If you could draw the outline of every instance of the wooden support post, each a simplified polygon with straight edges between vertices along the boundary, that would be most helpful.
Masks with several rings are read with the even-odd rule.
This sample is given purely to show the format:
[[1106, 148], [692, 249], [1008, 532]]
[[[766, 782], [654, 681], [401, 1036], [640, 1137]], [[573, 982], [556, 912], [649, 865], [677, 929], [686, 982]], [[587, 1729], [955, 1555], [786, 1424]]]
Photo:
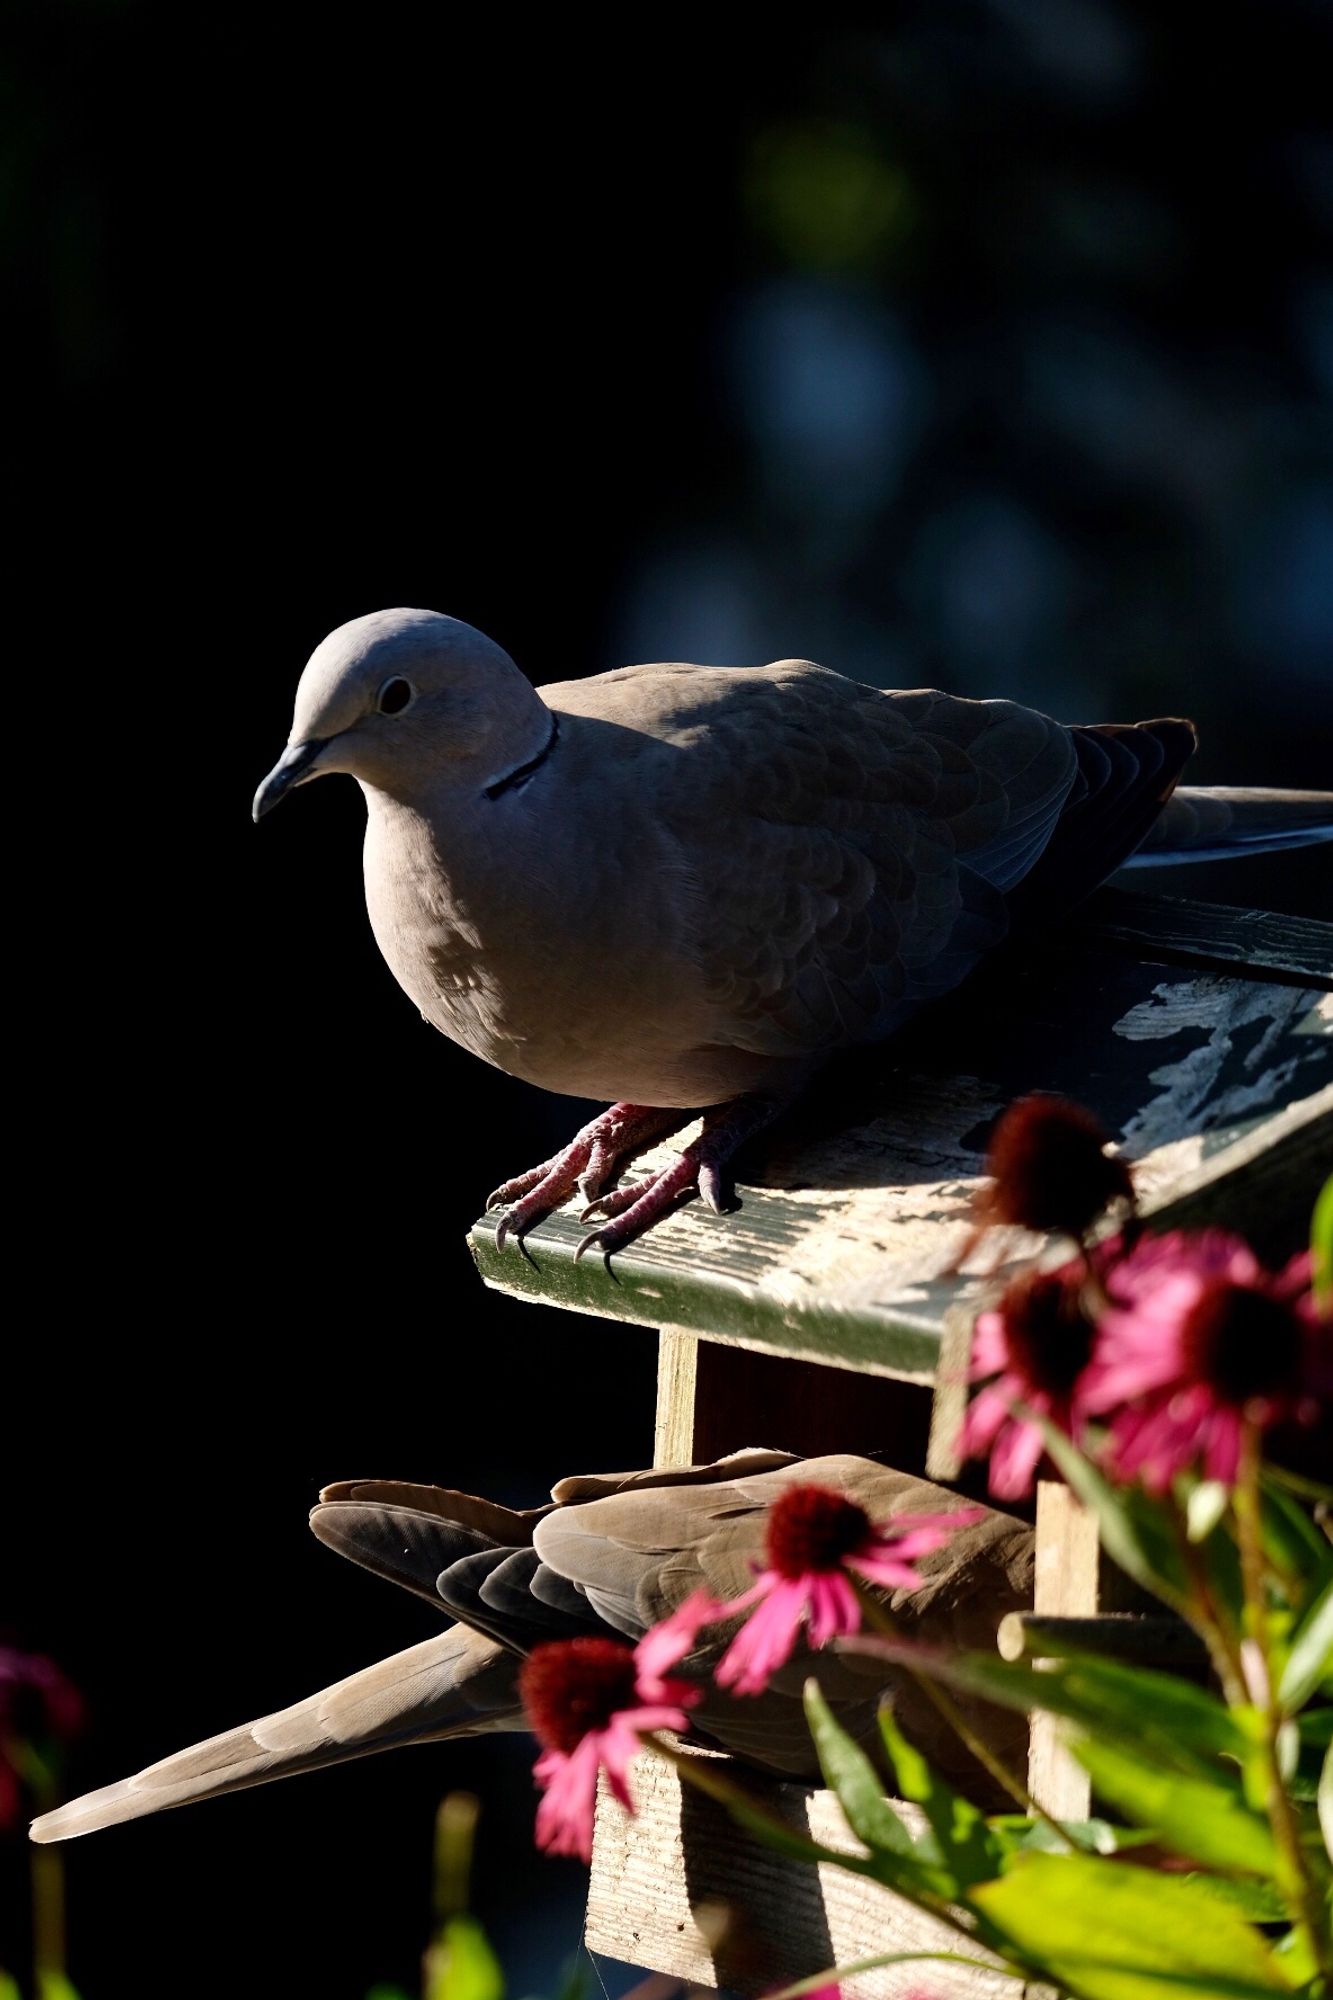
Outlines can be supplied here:
[[[585, 1941], [590, 1951], [615, 1955], [692, 1983], [748, 1995], [762, 1994], [826, 1967], [888, 1953], [969, 1952], [958, 1934], [867, 1878], [830, 1866], [811, 1868], [746, 1839], [722, 1807], [683, 1783], [674, 1766], [646, 1755], [633, 1766], [636, 1815], [629, 1819], [602, 1789], [598, 1809], [598, 1845], [590, 1886]], [[940, 2000], [1013, 2000], [1014, 1981], [1002, 1972], [919, 1960], [862, 1972], [843, 1983], [844, 2000], [905, 2000], [925, 1990]], [[746, 1788], [801, 1835], [843, 1852], [860, 1852], [832, 1793], [741, 1775]], [[896, 1808], [915, 1835], [924, 1828], [924, 1814], [902, 1802]]]
[[695, 1415], [699, 1336], [687, 1330], [665, 1327], [659, 1330], [658, 1368], [653, 1463], [656, 1468], [694, 1463]]
[[[1040, 1481], [1037, 1490], [1034, 1613], [1058, 1617], [1089, 1617], [1097, 1612], [1099, 1547], [1096, 1520], [1066, 1485]], [[1090, 1780], [1063, 1743], [1061, 1719], [1043, 1712], [1032, 1716], [1029, 1761], [1029, 1787], [1034, 1797], [1057, 1819], [1083, 1819], [1089, 1814]]]

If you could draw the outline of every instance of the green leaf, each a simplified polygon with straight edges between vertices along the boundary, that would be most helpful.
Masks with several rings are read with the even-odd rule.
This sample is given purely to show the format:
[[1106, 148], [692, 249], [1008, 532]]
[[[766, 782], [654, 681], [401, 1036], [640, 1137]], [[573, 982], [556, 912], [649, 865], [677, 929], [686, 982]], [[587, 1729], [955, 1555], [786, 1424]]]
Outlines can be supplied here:
[[1278, 1689], [1280, 1704], [1288, 1712], [1300, 1708], [1333, 1672], [1333, 1582], [1329, 1582], [1306, 1610], [1295, 1628]]
[[1243, 1759], [1253, 1745], [1235, 1713], [1207, 1691], [1166, 1673], [1071, 1652], [1039, 1669], [980, 1653], [949, 1654], [941, 1650], [867, 1638], [855, 1641], [857, 1650], [876, 1652], [934, 1675], [999, 1705], [1025, 1712], [1040, 1709], [1066, 1716], [1094, 1732], [1150, 1751], [1178, 1770], [1210, 1769], [1217, 1754]]
[[77, 1991], [67, 1977], [61, 1972], [42, 1971], [37, 1974], [37, 1990], [38, 2000], [80, 2000]]
[[1319, 1970], [1315, 1957], [1309, 1932], [1302, 1927], [1293, 1927], [1273, 1945], [1275, 1958], [1281, 1964], [1290, 1984], [1303, 1990], [1317, 1977]]
[[1187, 1992], [1211, 2000], [1253, 2000], [1289, 1990], [1264, 1939], [1236, 1912], [1186, 1879], [1080, 1855], [1032, 1855], [1018, 1858], [1002, 1879], [974, 1887], [969, 1899], [1016, 1950], [1079, 2000], [1180, 2000]]
[[503, 2000], [504, 1980], [500, 1966], [479, 1923], [471, 1917], [455, 1916], [448, 1921], [427, 1954], [425, 2000]]
[[1333, 1740], [1333, 1706], [1305, 1709], [1294, 1721], [1303, 1746], [1312, 1746], [1316, 1749], [1326, 1749]]
[[922, 1807], [937, 1842], [941, 1862], [951, 1882], [950, 1895], [973, 1882], [991, 1878], [1001, 1866], [1003, 1847], [991, 1834], [979, 1809], [935, 1774], [902, 1735], [887, 1703], [879, 1709], [879, 1729], [895, 1770], [901, 1795]]
[[881, 1704], [878, 1717], [881, 1736], [894, 1767], [899, 1793], [905, 1799], [924, 1806], [930, 1797], [936, 1781], [926, 1761], [899, 1731], [888, 1704]]
[[835, 1720], [815, 1678], [806, 1681], [804, 1696], [805, 1710], [826, 1784], [836, 1793], [851, 1831], [872, 1851], [913, 1856], [913, 1836], [884, 1796], [882, 1781], [867, 1756]]
[[1278, 1859], [1268, 1823], [1247, 1808], [1238, 1788], [1218, 1765], [1211, 1780], [1164, 1769], [1158, 1759], [1149, 1761], [1121, 1746], [1084, 1738], [1072, 1744], [1074, 1754], [1089, 1772], [1098, 1794], [1137, 1825], [1153, 1832], [1173, 1851], [1218, 1869], [1272, 1877], [1277, 1873]]
[[1314, 1296], [1321, 1310], [1326, 1313], [1333, 1309], [1333, 1174], [1324, 1183], [1316, 1201], [1312, 1221], [1311, 1241]]
[[1289, 1920], [1289, 1914], [1281, 1895], [1272, 1883], [1255, 1877], [1229, 1876], [1191, 1872], [1181, 1878], [1190, 1882], [1199, 1893], [1209, 1895], [1240, 1912], [1249, 1921], [1259, 1924], [1281, 1924]]
[[992, 1833], [1000, 1842], [1006, 1855], [1023, 1851], [1066, 1852], [1069, 1844], [1088, 1852], [1107, 1855], [1152, 1842], [1153, 1836], [1138, 1829], [1114, 1826], [1110, 1822], [1097, 1818], [1081, 1821], [1060, 1821], [1059, 1833], [1045, 1821], [1024, 1814], [990, 1815], [987, 1823]]
[[1179, 1610], [1187, 1592], [1180, 1554], [1167, 1527], [1164, 1511], [1158, 1503], [1146, 1504], [1133, 1488], [1115, 1489], [1061, 1430], [1044, 1419], [1039, 1419], [1048, 1451], [1071, 1488], [1096, 1515], [1102, 1543], [1111, 1559], [1148, 1590]]
[[1264, 1471], [1261, 1520], [1265, 1551], [1278, 1569], [1305, 1581], [1307, 1588], [1319, 1589], [1323, 1583], [1333, 1578], [1333, 1546], [1313, 1519], [1309, 1506], [1278, 1483], [1282, 1475], [1275, 1468]]
[[582, 1957], [577, 1954], [567, 1962], [554, 2000], [583, 2000], [587, 1990], [587, 1982]]
[[0, 1967], [0, 2000], [22, 2000], [22, 1995], [17, 1981]]

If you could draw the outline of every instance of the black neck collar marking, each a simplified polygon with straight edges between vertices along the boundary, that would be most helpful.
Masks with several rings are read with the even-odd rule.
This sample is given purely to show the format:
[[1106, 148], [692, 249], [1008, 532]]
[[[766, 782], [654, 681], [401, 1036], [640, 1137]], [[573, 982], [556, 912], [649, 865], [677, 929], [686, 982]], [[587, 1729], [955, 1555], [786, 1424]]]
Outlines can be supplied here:
[[559, 732], [558, 716], [552, 713], [550, 733], [544, 747], [532, 758], [485, 788], [484, 795], [487, 799], [494, 800], [511, 791], [519, 789], [529, 781], [550, 755], [556, 744]]

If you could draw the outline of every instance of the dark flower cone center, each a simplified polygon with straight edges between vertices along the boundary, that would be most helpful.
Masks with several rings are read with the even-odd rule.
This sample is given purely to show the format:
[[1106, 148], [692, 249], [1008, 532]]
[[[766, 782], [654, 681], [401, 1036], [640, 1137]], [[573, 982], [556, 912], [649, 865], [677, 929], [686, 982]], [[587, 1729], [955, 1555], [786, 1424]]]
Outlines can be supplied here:
[[1208, 1284], [1186, 1318], [1182, 1333], [1184, 1364], [1190, 1378], [1207, 1382], [1221, 1402], [1242, 1408], [1252, 1398], [1290, 1392], [1298, 1386], [1303, 1343], [1301, 1323], [1286, 1305], [1262, 1291], [1217, 1278]]
[[615, 1641], [591, 1636], [535, 1646], [520, 1672], [520, 1693], [532, 1730], [546, 1748], [571, 1754], [589, 1731], [605, 1728], [614, 1713], [640, 1705], [636, 1690], [636, 1671], [632, 1649]]
[[785, 1579], [794, 1580], [811, 1573], [830, 1572], [840, 1567], [845, 1557], [863, 1546], [870, 1536], [871, 1523], [864, 1509], [833, 1490], [811, 1485], [791, 1487], [772, 1507], [767, 1524], [766, 1550], [769, 1567]]
[[1036, 1095], [1017, 1100], [1002, 1116], [992, 1134], [986, 1165], [993, 1181], [981, 1198], [980, 1209], [983, 1220], [1020, 1226], [1040, 1232], [1056, 1231], [1080, 1238], [1113, 1200], [1133, 1200], [1132, 1176], [1125, 1162], [1104, 1152], [1108, 1137], [1093, 1115], [1080, 1106], [1060, 1097]]
[[1059, 1405], [1067, 1404], [1075, 1383], [1090, 1359], [1095, 1329], [1081, 1307], [1080, 1286], [1061, 1274], [1033, 1273], [1012, 1283], [1000, 1303], [1011, 1369], [1031, 1390], [1043, 1393]]

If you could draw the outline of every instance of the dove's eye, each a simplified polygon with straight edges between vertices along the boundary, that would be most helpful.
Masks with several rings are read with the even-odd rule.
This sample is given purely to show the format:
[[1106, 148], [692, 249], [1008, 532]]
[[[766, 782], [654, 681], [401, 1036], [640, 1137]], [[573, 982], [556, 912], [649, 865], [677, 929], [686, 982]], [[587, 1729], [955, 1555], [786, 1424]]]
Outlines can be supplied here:
[[410, 703], [413, 697], [413, 688], [405, 678], [395, 677], [386, 681], [379, 690], [378, 707], [381, 713], [392, 715], [402, 712]]

